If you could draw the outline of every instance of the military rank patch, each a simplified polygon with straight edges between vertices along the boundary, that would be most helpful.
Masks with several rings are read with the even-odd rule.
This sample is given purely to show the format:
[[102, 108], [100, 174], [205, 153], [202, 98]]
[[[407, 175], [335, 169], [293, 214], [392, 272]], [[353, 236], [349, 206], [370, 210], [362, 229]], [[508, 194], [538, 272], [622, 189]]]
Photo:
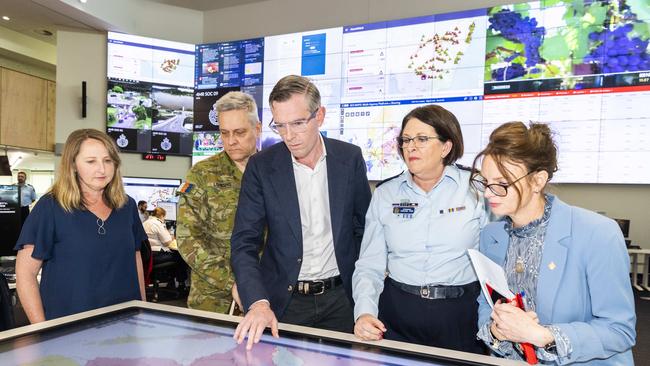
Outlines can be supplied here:
[[458, 206], [460, 207], [455, 207], [449, 208], [445, 210], [443, 209], [439, 210], [439, 214], [450, 213], [462, 211], [466, 209], [466, 207], [464, 206]]
[[397, 217], [406, 218], [412, 218], [419, 203], [405, 202], [398, 203], [392, 203], [392, 211]]
[[179, 186], [178, 191], [180, 193], [189, 193], [194, 187], [194, 185], [186, 181]]

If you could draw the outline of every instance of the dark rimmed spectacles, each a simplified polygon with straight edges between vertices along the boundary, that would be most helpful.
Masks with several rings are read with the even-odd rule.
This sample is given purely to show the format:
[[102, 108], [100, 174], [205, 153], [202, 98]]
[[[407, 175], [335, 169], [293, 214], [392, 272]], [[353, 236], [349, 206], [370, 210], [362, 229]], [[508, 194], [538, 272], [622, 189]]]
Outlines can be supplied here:
[[305, 132], [307, 129], [309, 121], [316, 117], [315, 116], [320, 108], [318, 108], [310, 114], [309, 118], [296, 120], [292, 122], [282, 123], [277, 123], [272, 119], [268, 125], [271, 130], [277, 134], [282, 135], [286, 134], [289, 128], [293, 131], [298, 133]]
[[400, 136], [396, 139], [399, 147], [402, 148], [408, 147], [412, 142], [414, 143], [416, 148], [421, 148], [427, 145], [428, 141], [438, 139], [436, 140], [441, 140], [439, 136], [416, 136], [411, 138]]
[[473, 187], [480, 192], [485, 192], [487, 188], [496, 196], [501, 197], [505, 197], [508, 192], [508, 188], [529, 175], [537, 171], [530, 171], [530, 172], [518, 178], [512, 182], [507, 184], [497, 183], [487, 184], [486, 180], [479, 175], [475, 175], [471, 180]]

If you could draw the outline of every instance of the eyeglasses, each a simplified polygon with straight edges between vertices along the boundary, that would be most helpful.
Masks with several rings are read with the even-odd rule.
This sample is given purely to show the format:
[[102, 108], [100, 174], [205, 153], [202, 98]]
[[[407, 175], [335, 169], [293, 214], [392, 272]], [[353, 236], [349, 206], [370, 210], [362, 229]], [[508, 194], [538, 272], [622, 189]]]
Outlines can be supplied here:
[[318, 108], [310, 114], [309, 118], [296, 120], [292, 122], [282, 123], [277, 123], [272, 119], [269, 126], [273, 132], [280, 135], [284, 135], [288, 130], [288, 126], [293, 131], [298, 133], [305, 132], [307, 129], [309, 121], [313, 119], [316, 115], [320, 108]]
[[407, 138], [400, 135], [397, 139], [398, 146], [401, 148], [404, 148], [409, 146], [411, 142], [414, 142], [416, 148], [421, 148], [427, 145], [428, 141], [435, 139], [441, 140], [439, 136], [416, 136], [412, 138]]
[[517, 182], [533, 173], [537, 171], [532, 171], [518, 178], [512, 182], [507, 184], [503, 184], [499, 183], [489, 184], [483, 179], [478, 179], [479, 175], [477, 175], [470, 180], [474, 188], [481, 192], [485, 192], [487, 188], [496, 196], [501, 197], [505, 197], [508, 192], [508, 188], [513, 185]]

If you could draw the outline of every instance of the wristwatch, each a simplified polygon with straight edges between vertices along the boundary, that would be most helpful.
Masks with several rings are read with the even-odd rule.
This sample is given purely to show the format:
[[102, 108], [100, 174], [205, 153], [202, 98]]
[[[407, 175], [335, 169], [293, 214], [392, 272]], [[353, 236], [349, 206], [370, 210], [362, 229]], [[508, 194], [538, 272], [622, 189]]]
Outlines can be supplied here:
[[543, 347], [546, 352], [551, 353], [556, 353], [557, 349], [555, 339]]

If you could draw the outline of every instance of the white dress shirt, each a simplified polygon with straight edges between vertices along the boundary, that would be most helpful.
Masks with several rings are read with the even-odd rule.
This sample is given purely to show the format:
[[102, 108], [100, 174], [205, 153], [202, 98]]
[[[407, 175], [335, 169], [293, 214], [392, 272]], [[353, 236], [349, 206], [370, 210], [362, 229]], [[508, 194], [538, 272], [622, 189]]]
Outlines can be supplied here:
[[169, 251], [169, 249], [165, 247], [163, 243], [171, 242], [173, 239], [171, 235], [162, 221], [154, 216], [150, 216], [143, 224], [144, 229], [146, 233], [150, 243], [152, 251]]
[[327, 153], [322, 137], [320, 137], [323, 153], [313, 169], [299, 162], [292, 156], [294, 174], [299, 204], [303, 244], [303, 255], [301, 269], [299, 275], [299, 280], [314, 280], [330, 278], [339, 275], [334, 248], [330, 211], [326, 157]]

